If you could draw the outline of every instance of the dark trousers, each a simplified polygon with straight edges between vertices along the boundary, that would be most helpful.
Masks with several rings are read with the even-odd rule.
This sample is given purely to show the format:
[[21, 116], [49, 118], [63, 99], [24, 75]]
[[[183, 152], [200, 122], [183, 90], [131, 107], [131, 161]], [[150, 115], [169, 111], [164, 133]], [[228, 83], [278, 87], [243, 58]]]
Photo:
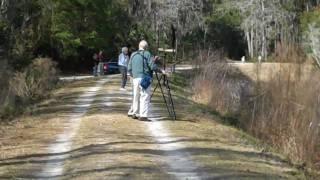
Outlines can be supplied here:
[[93, 76], [98, 76], [97, 72], [98, 66], [96, 64], [93, 68]]
[[127, 67], [123, 66], [119, 66], [119, 69], [122, 76], [122, 80], [121, 87], [124, 88], [125, 88], [127, 81]]

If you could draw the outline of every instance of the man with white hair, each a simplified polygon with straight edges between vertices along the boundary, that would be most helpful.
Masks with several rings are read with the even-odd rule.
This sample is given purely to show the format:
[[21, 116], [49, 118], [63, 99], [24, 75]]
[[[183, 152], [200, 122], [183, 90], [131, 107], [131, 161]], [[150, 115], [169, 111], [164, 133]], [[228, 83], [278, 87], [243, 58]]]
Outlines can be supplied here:
[[139, 120], [144, 121], [149, 121], [148, 118], [150, 106], [151, 90], [151, 82], [146, 85], [143, 83], [147, 80], [151, 80], [153, 72], [157, 68], [150, 52], [147, 51], [148, 43], [144, 40], [139, 43], [139, 50], [133, 53], [129, 62], [128, 69], [130, 75], [133, 79], [133, 100], [132, 111], [127, 114], [134, 119], [138, 119], [139, 115]]
[[122, 50], [121, 54], [119, 56], [118, 63], [120, 72], [122, 76], [122, 81], [120, 90], [126, 91], [125, 87], [127, 82], [127, 68], [129, 60], [128, 52], [128, 48], [127, 47], [123, 47]]

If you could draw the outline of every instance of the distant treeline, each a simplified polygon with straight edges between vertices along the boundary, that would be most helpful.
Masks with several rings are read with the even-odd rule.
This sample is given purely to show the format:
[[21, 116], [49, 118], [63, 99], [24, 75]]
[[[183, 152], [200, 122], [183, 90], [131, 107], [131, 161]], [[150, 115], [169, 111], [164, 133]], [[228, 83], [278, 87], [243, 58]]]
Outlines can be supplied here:
[[91, 71], [93, 54], [99, 50], [104, 50], [105, 56], [109, 59], [116, 56], [121, 46], [130, 46], [132, 50], [140, 39], [147, 39], [154, 51], [158, 46], [169, 48], [178, 47], [179, 58], [187, 59], [197, 56], [200, 51], [211, 49], [223, 49], [229, 58], [238, 59], [245, 55], [253, 59], [258, 56], [266, 58], [272, 54], [278, 43], [299, 43], [304, 46], [307, 53], [316, 56], [319, 48], [317, 44], [311, 40], [319, 36], [320, 16], [318, 6], [320, 0], [275, 0], [271, 1], [263, 0], [227, 0], [223, 1], [211, 0], [199, 0], [191, 1], [187, 0], [175, 1], [140, 0], [136, 1], [124, 0], [69, 0], [65, 1], [53, 0], [1, 0], [0, 6], [0, 43], [10, 59], [9, 63], [15, 70], [20, 70], [29, 65], [33, 59], [40, 56], [49, 57], [58, 62], [60, 68], [64, 71]]

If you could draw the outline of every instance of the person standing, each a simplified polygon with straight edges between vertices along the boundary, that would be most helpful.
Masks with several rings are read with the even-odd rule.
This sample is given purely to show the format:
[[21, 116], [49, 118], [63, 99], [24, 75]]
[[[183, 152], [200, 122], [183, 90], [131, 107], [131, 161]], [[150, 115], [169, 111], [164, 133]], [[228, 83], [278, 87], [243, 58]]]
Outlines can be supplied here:
[[103, 52], [101, 49], [97, 55], [97, 59], [98, 63], [97, 72], [98, 76], [100, 76], [104, 75], [103, 65], [104, 57]]
[[151, 85], [150, 83], [148, 87], [144, 86], [143, 88], [141, 83], [145, 77], [152, 77], [153, 71], [157, 69], [156, 66], [155, 62], [154, 62], [151, 54], [148, 50], [147, 52], [148, 43], [144, 40], [139, 43], [139, 49], [138, 51], [133, 53], [129, 62], [128, 69], [128, 71], [130, 75], [133, 79], [133, 94], [132, 117], [134, 119], [138, 119], [138, 115], [139, 117], [140, 115], [139, 120], [144, 121], [149, 121], [148, 117], [150, 108], [151, 92]]
[[94, 62], [93, 71], [93, 75], [94, 77], [98, 76], [98, 72], [97, 74], [98, 70], [98, 54], [96, 53], [94, 53], [93, 58]]
[[127, 71], [128, 73], [127, 69], [129, 61], [128, 50], [128, 48], [127, 47], [123, 47], [122, 50], [121, 55], [120, 53], [118, 63], [120, 72], [122, 76], [122, 81], [120, 90], [126, 91], [125, 90], [127, 89], [125, 89], [127, 82]]

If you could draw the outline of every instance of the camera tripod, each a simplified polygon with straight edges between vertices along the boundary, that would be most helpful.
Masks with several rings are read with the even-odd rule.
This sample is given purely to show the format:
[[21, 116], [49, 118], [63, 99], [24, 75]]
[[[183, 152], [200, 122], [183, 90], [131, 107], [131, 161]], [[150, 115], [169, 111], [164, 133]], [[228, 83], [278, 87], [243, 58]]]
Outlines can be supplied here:
[[171, 93], [171, 89], [169, 83], [169, 81], [167, 75], [163, 74], [159, 77], [158, 73], [156, 71], [155, 74], [157, 80], [157, 84], [151, 96], [151, 100], [158, 87], [160, 89], [163, 99], [166, 105], [166, 107], [170, 117], [174, 120], [176, 120], [176, 114], [173, 99]]

